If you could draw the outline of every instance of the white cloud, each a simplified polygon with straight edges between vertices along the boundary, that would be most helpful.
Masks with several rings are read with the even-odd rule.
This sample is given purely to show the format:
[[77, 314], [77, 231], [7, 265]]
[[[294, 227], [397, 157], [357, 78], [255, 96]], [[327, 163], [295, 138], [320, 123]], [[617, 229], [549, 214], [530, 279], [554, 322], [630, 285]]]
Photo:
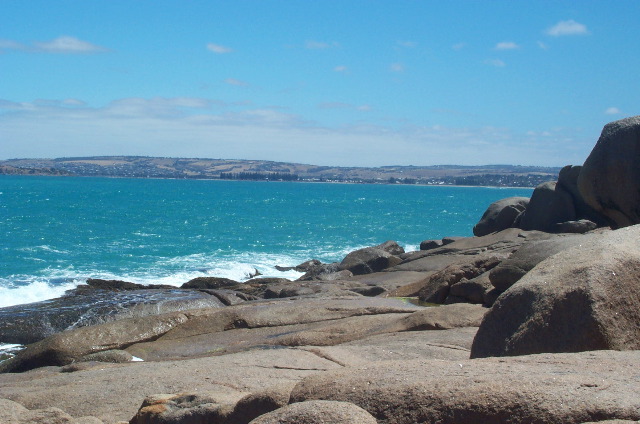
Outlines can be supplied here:
[[217, 44], [212, 43], [208, 43], [206, 46], [207, 49], [217, 54], [222, 54], [229, 53], [233, 51], [231, 48]]
[[226, 78], [224, 82], [230, 85], [246, 87], [250, 84], [244, 81], [233, 78]]
[[519, 45], [514, 42], [506, 41], [502, 42], [500, 42], [496, 44], [495, 49], [498, 50], [508, 50], [519, 49], [520, 47]]
[[82, 54], [106, 52], [110, 50], [109, 49], [69, 36], [61, 36], [50, 41], [38, 41], [30, 45], [23, 44], [12, 40], [0, 40], [0, 52], [3, 50], [16, 50], [34, 53], [51, 53], [74, 54]]
[[456, 50], [460, 50], [466, 47], [466, 43], [462, 42], [458, 43], [457, 43], [452, 46], [452, 49]]
[[405, 71], [405, 67], [403, 64], [399, 63], [394, 63], [390, 65], [390, 69], [392, 72], [396, 72], [398, 73], [403, 72]]
[[52, 53], [94, 53], [107, 51], [106, 48], [69, 36], [61, 36], [51, 41], [41, 42], [35, 42], [34, 45], [37, 51]]
[[604, 113], [608, 115], [613, 115], [620, 114], [621, 112], [619, 108], [615, 107], [610, 107], [606, 109]]
[[547, 50], [548, 48], [548, 46], [544, 43], [540, 41], [538, 41], [537, 44], [540, 49]]
[[586, 26], [573, 20], [568, 20], [566, 21], [561, 21], [549, 28], [545, 32], [546, 34], [552, 36], [580, 35], [590, 34]]
[[347, 67], [343, 65], [335, 66], [333, 70], [336, 72], [347, 72], [348, 70], [348, 68]]
[[485, 64], [490, 65], [496, 67], [505, 67], [506, 65], [507, 64], [503, 61], [499, 59], [488, 59], [484, 61]]

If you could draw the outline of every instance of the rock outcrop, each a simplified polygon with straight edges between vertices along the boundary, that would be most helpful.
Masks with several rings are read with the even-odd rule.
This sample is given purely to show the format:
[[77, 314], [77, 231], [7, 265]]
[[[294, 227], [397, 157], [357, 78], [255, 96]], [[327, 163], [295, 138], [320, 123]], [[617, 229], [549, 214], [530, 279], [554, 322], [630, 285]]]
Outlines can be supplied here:
[[586, 203], [608, 219], [613, 227], [622, 227], [640, 223], [640, 171], [640, 116], [635, 116], [607, 124], [603, 129], [600, 137], [592, 151], [584, 163], [578, 178], [578, 188]]
[[640, 224], [595, 236], [572, 248], [560, 252], [542, 261], [500, 296], [484, 318], [474, 342], [471, 354], [473, 358], [492, 356], [523, 355], [547, 352], [574, 352], [605, 349], [627, 350], [640, 348], [640, 248], [637, 243], [640, 236]]
[[517, 219], [526, 208], [529, 203], [529, 198], [523, 197], [510, 197], [492, 203], [483, 214], [480, 220], [473, 228], [473, 234], [479, 237], [510, 228], [517, 227]]

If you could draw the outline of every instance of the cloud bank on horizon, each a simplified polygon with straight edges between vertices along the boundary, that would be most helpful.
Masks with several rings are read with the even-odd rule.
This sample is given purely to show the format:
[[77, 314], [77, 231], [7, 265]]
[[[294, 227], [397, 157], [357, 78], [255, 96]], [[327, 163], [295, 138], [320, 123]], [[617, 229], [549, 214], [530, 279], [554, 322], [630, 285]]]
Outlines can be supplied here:
[[558, 166], [583, 163], [605, 122], [637, 114], [639, 49], [634, 33], [635, 17], [640, 15], [640, 3], [624, 0], [611, 4], [592, 2], [514, 3], [508, 0], [482, 3], [468, 1], [395, 3], [348, 0], [339, 3], [262, 1], [210, 2], [138, 1], [135, 8], [124, 2], [51, 2], [42, 0], [5, 4], [0, 33], [0, 158], [123, 155], [257, 159], [345, 166], [462, 164], [472, 165], [501, 163]]

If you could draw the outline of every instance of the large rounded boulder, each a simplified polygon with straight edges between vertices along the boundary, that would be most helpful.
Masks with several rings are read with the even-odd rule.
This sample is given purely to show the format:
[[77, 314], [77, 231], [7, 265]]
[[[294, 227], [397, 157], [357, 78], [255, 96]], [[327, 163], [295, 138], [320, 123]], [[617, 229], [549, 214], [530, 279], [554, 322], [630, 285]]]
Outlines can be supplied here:
[[609, 123], [605, 126], [597, 143], [583, 165], [578, 178], [578, 188], [584, 200], [599, 213], [607, 217], [613, 227], [622, 227], [640, 223], [640, 115]]
[[576, 213], [572, 195], [555, 182], [547, 182], [539, 185], [535, 188], [529, 203], [526, 209], [522, 214], [519, 223], [519, 227], [525, 230], [535, 230], [549, 232], [553, 232], [556, 225], [568, 221], [572, 221], [576, 219]]
[[473, 234], [478, 237], [484, 236], [489, 234], [507, 229], [513, 227], [517, 217], [525, 210], [529, 202], [529, 198], [525, 197], [511, 197], [496, 201], [489, 206], [482, 216], [479, 222], [473, 227]]
[[484, 318], [472, 346], [471, 357], [506, 356], [554, 352], [573, 352], [608, 349], [619, 350], [640, 349], [640, 231], [640, 224], [586, 238], [585, 242], [548, 258], [541, 262], [500, 296]]

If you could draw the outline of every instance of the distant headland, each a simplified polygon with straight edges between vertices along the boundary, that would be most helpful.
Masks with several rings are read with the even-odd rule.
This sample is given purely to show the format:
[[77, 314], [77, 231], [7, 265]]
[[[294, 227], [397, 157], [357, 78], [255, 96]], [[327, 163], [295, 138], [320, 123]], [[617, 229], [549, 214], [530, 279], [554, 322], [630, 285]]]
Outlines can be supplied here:
[[125, 156], [94, 156], [48, 159], [12, 159], [0, 161], [0, 175], [37, 175], [154, 178], [252, 180], [389, 184], [453, 185], [512, 187], [534, 187], [543, 182], [557, 179], [560, 167], [552, 167], [504, 165], [468, 166], [454, 165], [359, 167], [338, 167], [256, 160], [243, 160]]

